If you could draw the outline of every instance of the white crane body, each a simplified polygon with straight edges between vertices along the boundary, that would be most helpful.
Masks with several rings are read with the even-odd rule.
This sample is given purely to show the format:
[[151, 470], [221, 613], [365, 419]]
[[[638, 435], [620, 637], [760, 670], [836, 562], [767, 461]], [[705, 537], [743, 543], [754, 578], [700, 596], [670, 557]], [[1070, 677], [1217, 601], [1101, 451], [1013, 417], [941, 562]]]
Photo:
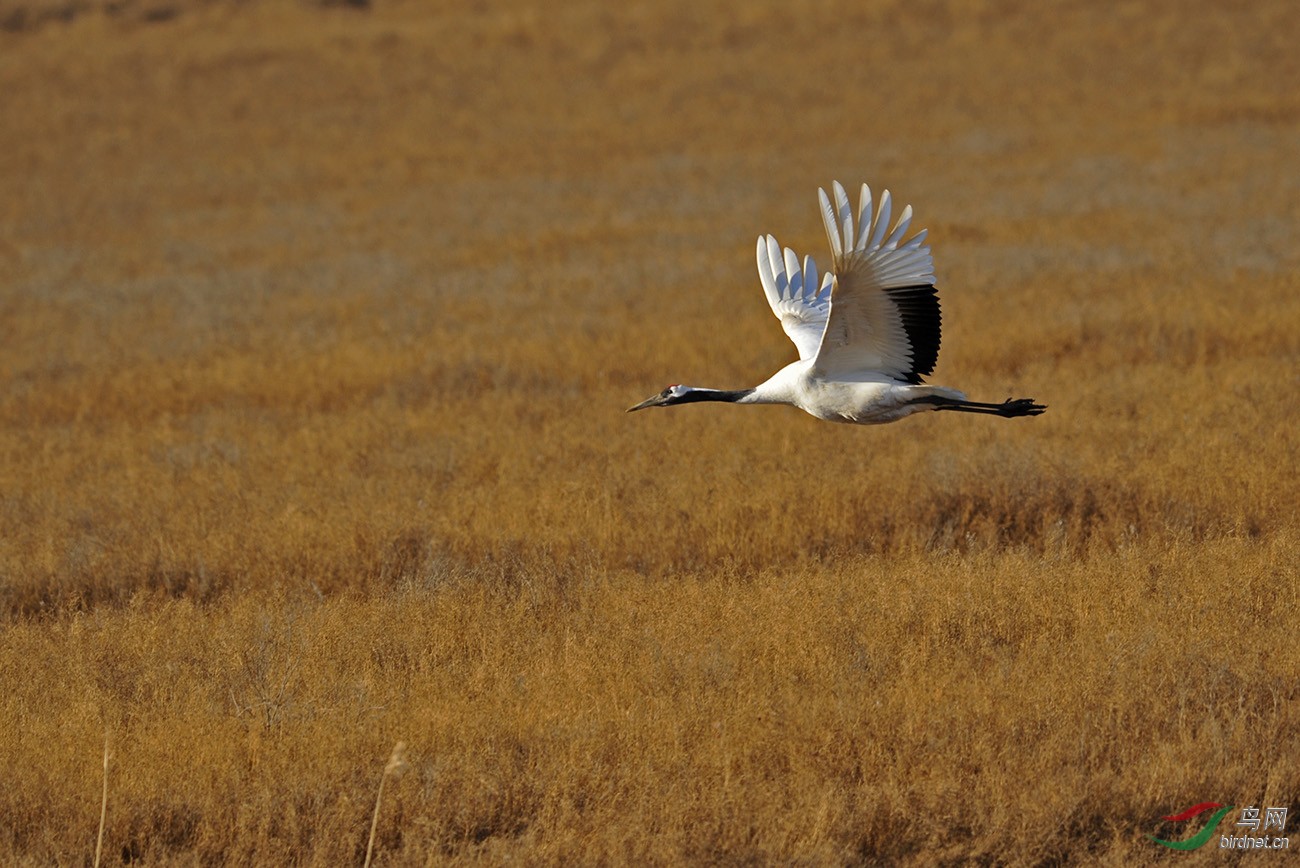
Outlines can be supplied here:
[[964, 393], [941, 386], [901, 384], [878, 372], [862, 372], [859, 378], [830, 380], [817, 375], [811, 360], [800, 360], [787, 365], [766, 381], [753, 389], [750, 395], [734, 403], [767, 403], [792, 405], [824, 421], [863, 424], [877, 424], [895, 421], [913, 413], [933, 409], [933, 405], [924, 402], [918, 403], [916, 399], [935, 396], [958, 401], [966, 400]]

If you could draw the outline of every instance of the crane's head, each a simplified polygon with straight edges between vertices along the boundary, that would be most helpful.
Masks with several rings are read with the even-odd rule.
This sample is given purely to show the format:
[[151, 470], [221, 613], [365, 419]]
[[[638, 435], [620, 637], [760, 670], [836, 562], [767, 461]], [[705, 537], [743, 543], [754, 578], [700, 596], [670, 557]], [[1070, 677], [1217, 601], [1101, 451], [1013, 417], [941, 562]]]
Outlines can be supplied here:
[[688, 396], [695, 391], [690, 387], [677, 384], [669, 386], [659, 393], [628, 409], [627, 413], [651, 407], [668, 406], [689, 400]]

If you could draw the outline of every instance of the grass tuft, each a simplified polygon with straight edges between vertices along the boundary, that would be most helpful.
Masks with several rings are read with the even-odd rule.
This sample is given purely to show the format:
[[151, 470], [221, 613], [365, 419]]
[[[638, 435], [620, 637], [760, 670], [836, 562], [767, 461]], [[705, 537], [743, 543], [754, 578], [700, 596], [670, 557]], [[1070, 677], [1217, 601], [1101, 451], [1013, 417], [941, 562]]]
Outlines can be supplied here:
[[371, 823], [364, 864], [365, 868], [369, 868], [372, 857], [384, 785], [390, 777], [395, 778], [399, 777], [409, 769], [409, 765], [405, 759], [405, 743], [399, 741], [395, 746], [381, 776]]
[[104, 739], [103, 760], [103, 784], [100, 821], [97, 835], [94, 860], [94, 867], [98, 868], [100, 863], [107, 812], [108, 791], [109, 749], [109, 735], [106, 730]]

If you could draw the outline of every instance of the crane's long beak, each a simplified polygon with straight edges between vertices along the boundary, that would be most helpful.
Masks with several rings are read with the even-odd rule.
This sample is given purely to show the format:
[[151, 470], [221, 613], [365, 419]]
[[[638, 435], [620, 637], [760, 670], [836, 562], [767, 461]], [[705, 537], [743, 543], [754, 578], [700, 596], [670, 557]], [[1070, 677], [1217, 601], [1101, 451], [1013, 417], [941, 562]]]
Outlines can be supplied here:
[[661, 405], [665, 400], [663, 394], [657, 394], [632, 407], [628, 408], [627, 412], [633, 412], [647, 408]]

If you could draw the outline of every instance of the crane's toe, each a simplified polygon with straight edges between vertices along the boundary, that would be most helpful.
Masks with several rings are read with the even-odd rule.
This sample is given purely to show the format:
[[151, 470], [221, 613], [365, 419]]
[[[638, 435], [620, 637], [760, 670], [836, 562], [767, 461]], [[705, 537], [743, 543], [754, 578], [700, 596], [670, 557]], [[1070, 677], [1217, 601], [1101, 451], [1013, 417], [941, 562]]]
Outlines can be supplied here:
[[1046, 406], [1038, 404], [1031, 398], [1025, 398], [1013, 399], [1009, 398], [1002, 405], [1002, 415], [1006, 417], [1035, 416], [1045, 412]]

